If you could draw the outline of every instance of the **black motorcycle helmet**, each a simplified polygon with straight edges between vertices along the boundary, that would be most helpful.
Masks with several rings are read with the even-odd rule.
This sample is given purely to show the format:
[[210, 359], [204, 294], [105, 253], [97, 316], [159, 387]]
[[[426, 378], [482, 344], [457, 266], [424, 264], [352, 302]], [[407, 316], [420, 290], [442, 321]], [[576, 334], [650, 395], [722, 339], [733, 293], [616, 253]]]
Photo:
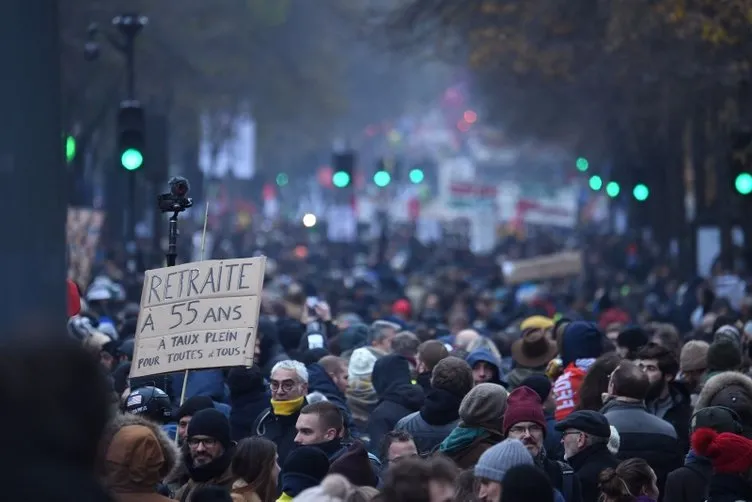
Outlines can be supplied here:
[[162, 390], [153, 386], [145, 386], [133, 390], [128, 396], [123, 407], [123, 412], [142, 416], [160, 424], [167, 424], [172, 419], [172, 405], [169, 396]]

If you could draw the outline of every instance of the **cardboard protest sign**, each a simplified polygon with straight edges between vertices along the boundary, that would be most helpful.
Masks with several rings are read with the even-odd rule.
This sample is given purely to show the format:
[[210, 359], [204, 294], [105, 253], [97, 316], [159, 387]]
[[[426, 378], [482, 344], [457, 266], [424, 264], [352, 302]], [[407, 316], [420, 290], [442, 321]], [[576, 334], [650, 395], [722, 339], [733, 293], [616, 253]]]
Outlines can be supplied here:
[[136, 377], [194, 369], [201, 369], [234, 366], [251, 366], [253, 361], [266, 257], [204, 261], [146, 271], [142, 292], [133, 359], [130, 376]]
[[505, 262], [502, 266], [502, 270], [507, 284], [516, 284], [560, 278], [580, 275], [583, 271], [582, 258], [582, 254], [579, 250], [570, 252], [562, 252], [529, 259]]

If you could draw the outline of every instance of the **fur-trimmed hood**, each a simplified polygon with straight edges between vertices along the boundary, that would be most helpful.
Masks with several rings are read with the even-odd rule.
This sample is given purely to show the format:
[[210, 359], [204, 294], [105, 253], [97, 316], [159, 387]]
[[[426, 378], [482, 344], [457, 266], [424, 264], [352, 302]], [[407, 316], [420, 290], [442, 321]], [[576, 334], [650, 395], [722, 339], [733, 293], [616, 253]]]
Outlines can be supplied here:
[[731, 406], [724, 394], [732, 389], [736, 389], [745, 399], [738, 399], [740, 407], [752, 402], [752, 379], [745, 374], [734, 371], [725, 371], [711, 377], [705, 382], [695, 404], [695, 411], [712, 406], [727, 406], [743, 416], [737, 406]]
[[101, 448], [101, 476], [107, 488], [116, 493], [121, 492], [125, 493], [143, 491], [152, 492], [155, 486], [172, 473], [180, 464], [180, 452], [176, 445], [158, 425], [137, 415], [118, 414], [108, 424], [102, 437]]

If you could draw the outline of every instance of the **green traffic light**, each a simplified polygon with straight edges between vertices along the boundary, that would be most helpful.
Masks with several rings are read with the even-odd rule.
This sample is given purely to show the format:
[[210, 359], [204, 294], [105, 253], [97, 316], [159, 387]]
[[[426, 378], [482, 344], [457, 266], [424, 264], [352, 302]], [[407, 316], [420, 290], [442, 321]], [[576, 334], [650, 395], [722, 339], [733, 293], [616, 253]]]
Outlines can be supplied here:
[[410, 171], [409, 176], [411, 183], [415, 184], [419, 184], [423, 182], [425, 177], [424, 172], [420, 169], [417, 168]]
[[589, 187], [594, 191], [600, 191], [603, 186], [603, 181], [601, 177], [597, 175], [595, 175], [589, 178]]
[[633, 195], [637, 201], [645, 201], [649, 196], [649, 190], [647, 186], [643, 184], [637, 184], [633, 190]]
[[69, 164], [75, 158], [76, 152], [76, 139], [72, 136], [67, 136], [66, 139], [65, 149], [66, 151], [66, 160]]
[[379, 187], [386, 187], [391, 181], [391, 175], [386, 171], [378, 171], [374, 174], [373, 179], [374, 183]]
[[620, 192], [620, 185], [616, 182], [611, 181], [613, 182], [609, 182], [606, 186], [606, 192], [609, 197], [614, 198], [618, 196]]
[[584, 172], [588, 170], [589, 166], [589, 164], [588, 160], [582, 157], [579, 157], [576, 161], [576, 167], [580, 172]]
[[289, 181], [287, 174], [283, 173], [279, 173], [276, 178], [276, 184], [281, 187], [287, 185]]
[[339, 171], [334, 173], [332, 180], [333, 185], [338, 188], [342, 188], [347, 187], [350, 183], [350, 176], [347, 172]]
[[121, 156], [121, 165], [127, 170], [131, 171], [139, 169], [143, 163], [143, 157], [142, 153], [138, 150], [133, 148], [129, 148], [124, 151]]
[[752, 174], [748, 173], [741, 173], [736, 177], [735, 182], [735, 187], [737, 191], [742, 195], [749, 195], [752, 191]]

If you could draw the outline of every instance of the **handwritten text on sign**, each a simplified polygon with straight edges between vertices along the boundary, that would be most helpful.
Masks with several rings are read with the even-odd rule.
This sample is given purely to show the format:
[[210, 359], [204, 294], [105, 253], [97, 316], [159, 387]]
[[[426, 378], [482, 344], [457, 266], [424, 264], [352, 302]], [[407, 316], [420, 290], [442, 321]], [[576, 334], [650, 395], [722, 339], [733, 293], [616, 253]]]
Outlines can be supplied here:
[[147, 271], [145, 276], [136, 336], [136, 344], [131, 376], [141, 376], [193, 369], [246, 365], [252, 365], [265, 263], [265, 257], [243, 259], [206, 261]]

